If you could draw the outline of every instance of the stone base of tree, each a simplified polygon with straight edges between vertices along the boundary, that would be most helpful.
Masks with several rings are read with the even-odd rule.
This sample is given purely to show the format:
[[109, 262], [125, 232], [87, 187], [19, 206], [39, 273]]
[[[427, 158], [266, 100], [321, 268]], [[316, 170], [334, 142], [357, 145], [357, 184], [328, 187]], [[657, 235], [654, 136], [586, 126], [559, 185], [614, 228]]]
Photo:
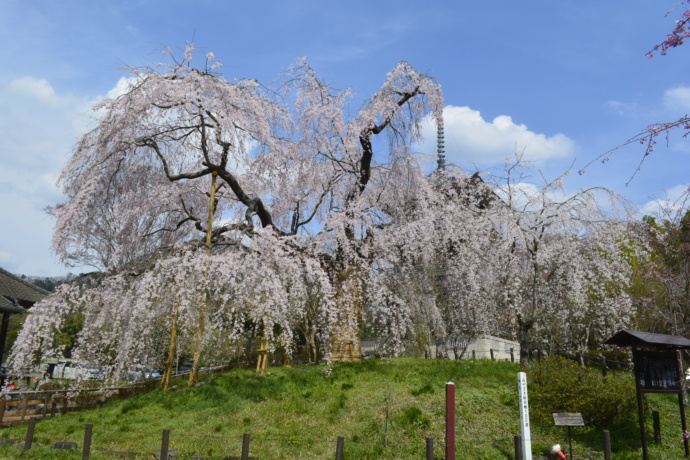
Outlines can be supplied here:
[[352, 362], [361, 360], [362, 353], [361, 350], [361, 340], [338, 340], [331, 342], [331, 347], [330, 360], [336, 362]]

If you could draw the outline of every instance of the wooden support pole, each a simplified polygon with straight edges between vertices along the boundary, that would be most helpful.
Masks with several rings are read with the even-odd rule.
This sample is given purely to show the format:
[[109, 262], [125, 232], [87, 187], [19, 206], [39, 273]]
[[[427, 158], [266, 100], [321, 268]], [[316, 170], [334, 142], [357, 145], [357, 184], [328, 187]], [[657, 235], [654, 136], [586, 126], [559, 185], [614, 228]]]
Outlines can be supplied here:
[[652, 412], [653, 418], [654, 441], [655, 445], [661, 446], [661, 442], [660, 421], [660, 416], [659, 412], [655, 410], [655, 411]]
[[249, 458], [250, 433], [244, 433], [243, 436], [241, 460], [248, 460]]
[[2, 318], [2, 323], [0, 327], [0, 364], [4, 363], [5, 348], [5, 344], [7, 336], [9, 323], [11, 315], [12, 314], [8, 312], [4, 312]]
[[160, 456], [160, 460], [168, 460], [169, 441], [170, 429], [164, 429], [162, 433], [162, 439]]
[[177, 337], [177, 333], [179, 317], [179, 309], [181, 301], [180, 297], [178, 294], [174, 307], [171, 327], [171, 331], [168, 354], [168, 357], [165, 363], [163, 375], [161, 382], [161, 389], [168, 390], [172, 381], [172, 375], [175, 359]]
[[[638, 376], [635, 374], [636, 393], [638, 408], [638, 417], [640, 433], [640, 437], [642, 448], [642, 460], [649, 460], [649, 458], [647, 442], [645, 426], [645, 417], [643, 403], [642, 388]], [[632, 347], [634, 361], [637, 351], [636, 344], [633, 342]], [[636, 361], [633, 366], [639, 366]]]
[[520, 435], [515, 435], [514, 438], [514, 444], [515, 460], [523, 460], [522, 440]]
[[256, 373], [260, 375], [265, 375], [267, 372], [268, 350], [268, 341], [264, 339], [261, 344], [261, 348], [258, 351], [258, 357], [257, 364]]
[[22, 401], [21, 421], [24, 422], [26, 414], [28, 397], [28, 394], [25, 393], [23, 396]]
[[36, 421], [36, 418], [32, 417], [29, 422], [25, 439], [23, 450], [25, 452], [31, 449], [34, 433]]
[[604, 441], [604, 460], [612, 460], [612, 452], [611, 447], [610, 434], [609, 430], [605, 430], [603, 431]]
[[93, 424], [89, 423], [85, 425], [85, 431], [83, 445], [82, 460], [88, 460], [90, 455], [91, 442], [92, 434], [92, 430]]
[[2, 424], [4, 417], [6, 406], [6, 395], [2, 395], [1, 397], [0, 395], [0, 429], [3, 425]]
[[428, 437], [426, 439], [426, 460], [434, 460], [433, 453], [433, 439]]
[[[203, 289], [204, 291], [199, 307], [199, 316], [197, 330], [197, 334], [192, 369], [189, 376], [188, 386], [192, 386], [198, 382], [198, 374], [201, 357], [203, 336], [205, 328], [205, 324], [207, 301], [207, 287], [209, 266], [206, 267], [204, 283]], [[215, 198], [217, 178], [217, 171], [213, 171], [212, 176], [209, 211], [207, 223], [206, 249], [207, 255], [211, 256], [212, 231], [215, 209]]]
[[343, 458], [344, 444], [344, 437], [341, 436], [337, 438], [336, 453], [336, 457], [335, 455], [336, 460], [342, 460]]
[[688, 437], [686, 437], [687, 429], [685, 414], [685, 408], [683, 390], [682, 391], [683, 386], [681, 384], [681, 390], [678, 394], [678, 400], [681, 422], [681, 427], [683, 434], [684, 453], [686, 458], [690, 456], [690, 447], [688, 441]]
[[448, 382], [446, 385], [446, 439], [446, 460], [455, 460], [455, 386], [453, 382]]

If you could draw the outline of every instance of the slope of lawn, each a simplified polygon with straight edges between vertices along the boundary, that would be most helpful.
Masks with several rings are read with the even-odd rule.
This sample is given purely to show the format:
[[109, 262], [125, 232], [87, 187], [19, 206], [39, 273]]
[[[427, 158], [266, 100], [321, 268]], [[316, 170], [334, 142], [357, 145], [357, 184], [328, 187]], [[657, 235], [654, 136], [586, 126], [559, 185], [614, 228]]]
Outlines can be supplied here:
[[[251, 435], [250, 453], [253, 457], [264, 459], [335, 459], [336, 441], [339, 436], [345, 437], [344, 459], [424, 459], [426, 438], [433, 438], [435, 458], [444, 458], [445, 383], [452, 380], [456, 385], [457, 459], [513, 459], [513, 437], [520, 432], [517, 387], [518, 365], [503, 362], [396, 359], [373, 359], [356, 363], [270, 368], [270, 375], [256, 376], [252, 370], [239, 369], [222, 375], [208, 376], [205, 384], [187, 389], [182, 381], [178, 390], [166, 392], [159, 390], [124, 401], [110, 403], [101, 409], [42, 420], [37, 423], [32, 450], [23, 453], [15, 446], [0, 446], [0, 458], [80, 458], [85, 424], [93, 424], [92, 458], [115, 458], [115, 451], [130, 458], [149, 458], [161, 445], [161, 430], [170, 429], [170, 448], [177, 449], [178, 458], [240, 456], [243, 432]], [[664, 447], [650, 447], [653, 459], [683, 458], [676, 399], [655, 395], [650, 400], [650, 408], [662, 412]], [[640, 458], [640, 446], [636, 427], [610, 427], [615, 459]], [[565, 448], [567, 444], [566, 429], [532, 425], [533, 452], [538, 459], [557, 441]], [[586, 459], [594, 451], [602, 452], [601, 429], [575, 428], [574, 453]], [[1, 429], [0, 437], [24, 440], [27, 425]], [[77, 442], [79, 450], [70, 452], [51, 449], [51, 445], [59, 441]], [[539, 396], [530, 392], [530, 401]], [[624, 373], [616, 378], [632, 378]]]

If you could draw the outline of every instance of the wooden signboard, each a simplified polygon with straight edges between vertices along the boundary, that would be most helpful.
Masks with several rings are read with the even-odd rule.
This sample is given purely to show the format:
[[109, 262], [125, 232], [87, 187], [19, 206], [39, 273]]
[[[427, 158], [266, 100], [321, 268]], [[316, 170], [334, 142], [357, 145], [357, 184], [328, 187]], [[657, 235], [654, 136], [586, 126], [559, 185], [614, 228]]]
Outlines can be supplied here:
[[571, 427], [578, 426], [584, 426], [584, 421], [582, 417], [581, 413], [553, 413], [554, 422], [556, 426], [563, 426], [567, 427], [568, 436], [569, 442], [570, 458], [573, 458], [572, 444], [572, 440]]
[[635, 350], [634, 355], [634, 363], [636, 378], [639, 383], [640, 389], [644, 392], [676, 392], [681, 390], [679, 372], [677, 364], [677, 358], [675, 350], [653, 351], [647, 351]]
[[553, 413], [554, 422], [556, 426], [564, 426], [568, 427], [577, 426], [584, 426], [584, 421], [582, 417], [581, 413]]

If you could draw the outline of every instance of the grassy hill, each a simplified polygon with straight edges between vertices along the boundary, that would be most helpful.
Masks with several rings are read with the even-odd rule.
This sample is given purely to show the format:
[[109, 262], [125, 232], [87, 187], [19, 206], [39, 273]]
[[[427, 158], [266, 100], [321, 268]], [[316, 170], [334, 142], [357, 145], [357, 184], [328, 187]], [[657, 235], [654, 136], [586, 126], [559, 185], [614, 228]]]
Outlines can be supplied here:
[[[345, 438], [344, 454], [346, 459], [425, 459], [425, 438], [434, 438], [435, 459], [444, 457], [445, 383], [452, 380], [456, 385], [457, 459], [513, 459], [513, 436], [520, 433], [516, 374], [522, 369], [506, 362], [397, 359], [379, 359], [325, 366], [317, 365], [270, 369], [270, 376], [256, 376], [252, 370], [236, 370], [226, 374], [210, 376], [203, 386], [184, 388], [165, 393], [159, 390], [128, 400], [108, 404], [102, 409], [43, 420], [37, 423], [33, 449], [23, 454], [14, 446], [0, 446], [0, 458], [81, 458], [81, 451], [63, 452], [49, 447], [57, 441], [74, 441], [81, 448], [85, 424], [93, 423], [92, 458], [114, 458], [113, 452], [129, 452], [132, 458], [152, 458], [151, 454], [160, 448], [162, 429], [170, 429], [170, 447], [178, 450], [179, 458], [240, 456], [243, 433], [251, 433], [251, 456], [263, 459], [334, 459], [338, 435]], [[649, 401], [650, 408], [661, 411], [665, 447], [651, 447], [651, 459], [682, 458], [678, 410], [673, 397], [654, 395]], [[641, 458], [637, 428], [628, 426], [610, 427], [615, 459]], [[566, 429], [533, 422], [532, 436], [535, 459], [546, 453], [555, 442], [567, 447]], [[602, 451], [602, 430], [587, 427], [574, 429], [574, 453], [586, 459], [591, 452]], [[0, 437], [22, 440], [28, 428], [24, 425], [1, 430]], [[530, 403], [539, 395], [530, 387]], [[631, 379], [626, 373], [617, 377]]]

